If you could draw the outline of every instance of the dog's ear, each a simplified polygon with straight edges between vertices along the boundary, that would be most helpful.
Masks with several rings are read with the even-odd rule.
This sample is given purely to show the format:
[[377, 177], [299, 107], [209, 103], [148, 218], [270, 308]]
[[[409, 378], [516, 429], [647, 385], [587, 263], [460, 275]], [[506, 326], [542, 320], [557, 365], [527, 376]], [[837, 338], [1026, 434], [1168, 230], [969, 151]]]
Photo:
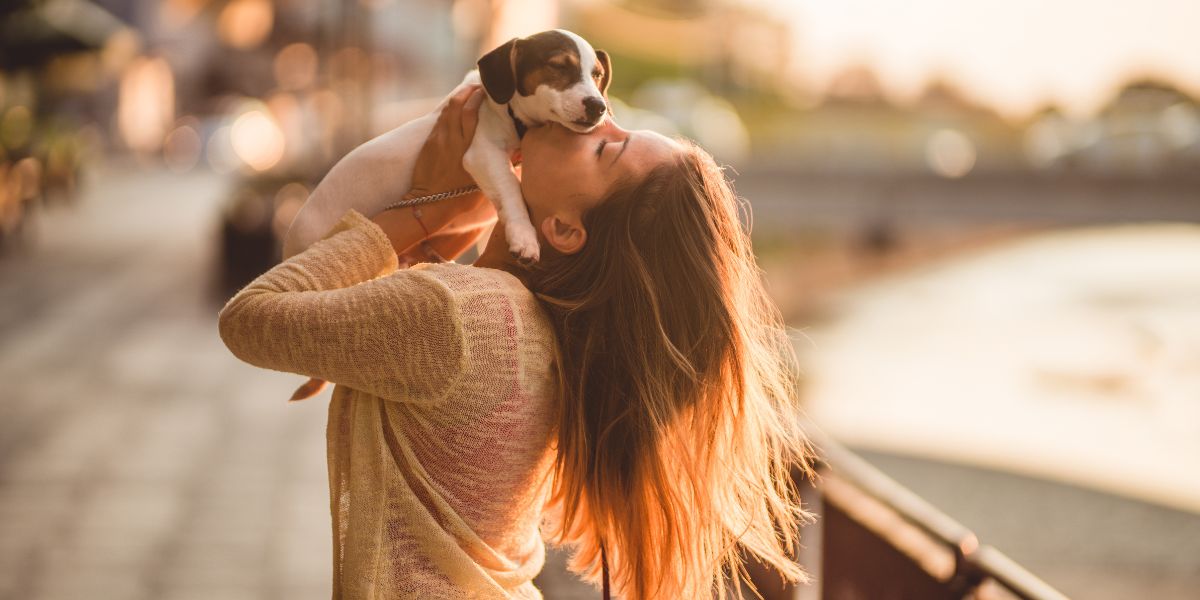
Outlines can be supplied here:
[[512, 63], [512, 52], [518, 39], [514, 38], [484, 55], [477, 63], [482, 83], [485, 90], [492, 100], [500, 104], [507, 103], [512, 97], [515, 92], [516, 81]]
[[599, 90], [607, 101], [608, 96], [607, 91], [612, 79], [612, 69], [610, 56], [605, 50], [595, 50], [598, 63], [603, 66], [603, 75], [600, 83]]

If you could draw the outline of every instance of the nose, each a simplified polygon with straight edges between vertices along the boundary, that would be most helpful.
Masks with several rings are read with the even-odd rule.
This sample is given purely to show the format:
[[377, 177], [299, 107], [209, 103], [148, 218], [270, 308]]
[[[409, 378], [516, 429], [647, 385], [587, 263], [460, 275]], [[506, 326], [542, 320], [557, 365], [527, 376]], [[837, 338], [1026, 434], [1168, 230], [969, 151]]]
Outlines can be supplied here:
[[620, 136], [627, 132], [616, 123], [614, 119], [610, 118], [602, 118], [601, 123], [594, 129], [592, 133], [603, 136]]
[[583, 101], [587, 121], [594, 122], [598, 120], [606, 112], [607, 106], [603, 98], [597, 97], [586, 97]]

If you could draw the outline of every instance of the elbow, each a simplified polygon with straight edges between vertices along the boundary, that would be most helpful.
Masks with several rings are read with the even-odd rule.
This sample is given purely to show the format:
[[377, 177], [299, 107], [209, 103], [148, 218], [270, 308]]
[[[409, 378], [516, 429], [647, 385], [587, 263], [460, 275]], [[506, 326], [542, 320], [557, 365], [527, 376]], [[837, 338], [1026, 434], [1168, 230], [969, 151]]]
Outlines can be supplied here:
[[293, 220], [284, 236], [281, 249], [281, 258], [283, 262], [304, 251], [312, 242], [311, 227], [307, 225], [310, 220], [307, 213], [302, 209]]
[[242, 360], [237, 341], [239, 338], [239, 333], [242, 329], [238, 317], [238, 298], [231, 299], [218, 314], [217, 322], [219, 337], [232, 354]]
[[303, 225], [300, 219], [301, 215], [297, 215], [297, 217], [293, 220], [284, 236], [281, 251], [281, 256], [283, 262], [304, 250], [306, 246], [301, 239], [302, 235]]

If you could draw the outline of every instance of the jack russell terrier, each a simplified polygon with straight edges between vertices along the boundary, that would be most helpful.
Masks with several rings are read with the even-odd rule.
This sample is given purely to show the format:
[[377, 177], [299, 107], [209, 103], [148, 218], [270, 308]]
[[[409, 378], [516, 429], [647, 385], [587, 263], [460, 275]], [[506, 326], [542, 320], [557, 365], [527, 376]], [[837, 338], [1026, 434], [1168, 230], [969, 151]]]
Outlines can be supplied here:
[[[555, 29], [511, 40], [484, 55], [461, 83], [431, 112], [379, 136], [354, 149], [331, 169], [300, 209], [284, 239], [283, 255], [285, 259], [315, 243], [350, 207], [372, 216], [410, 191], [415, 160], [449, 99], [465, 86], [481, 84], [486, 93], [473, 139], [463, 158], [463, 167], [495, 206], [512, 255], [526, 265], [539, 259], [539, 244], [511, 160], [527, 128], [553, 121], [581, 134], [594, 130], [611, 111], [605, 97], [612, 76], [611, 61], [606, 51], [594, 49], [586, 40], [571, 31]], [[292, 401], [317, 395], [327, 382], [312, 378], [293, 393]]]

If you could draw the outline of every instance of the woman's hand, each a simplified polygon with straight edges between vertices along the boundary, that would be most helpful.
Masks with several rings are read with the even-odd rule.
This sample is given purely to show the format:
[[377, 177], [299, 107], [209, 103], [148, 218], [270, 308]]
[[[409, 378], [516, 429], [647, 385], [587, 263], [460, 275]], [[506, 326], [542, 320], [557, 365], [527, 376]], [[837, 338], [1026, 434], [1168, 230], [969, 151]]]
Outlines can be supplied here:
[[[437, 259], [427, 253], [422, 242], [427, 240], [441, 257], [451, 261], [472, 245], [497, 219], [494, 207], [481, 192], [476, 192], [416, 207], [385, 211], [372, 218], [388, 235], [401, 261], [409, 264]], [[417, 158], [413, 176], [413, 187], [403, 198], [413, 198], [462, 188], [474, 183], [463, 167], [463, 156], [471, 144], [478, 121], [478, 109], [483, 99], [482, 87], [468, 86], [449, 99]]]
[[417, 197], [449, 191], [472, 185], [474, 181], [463, 167], [463, 157], [472, 142], [478, 121], [478, 110], [485, 95], [480, 85], [467, 86], [449, 99], [446, 107], [442, 110], [434, 127], [417, 157], [412, 180], [412, 188], [405, 197]]

